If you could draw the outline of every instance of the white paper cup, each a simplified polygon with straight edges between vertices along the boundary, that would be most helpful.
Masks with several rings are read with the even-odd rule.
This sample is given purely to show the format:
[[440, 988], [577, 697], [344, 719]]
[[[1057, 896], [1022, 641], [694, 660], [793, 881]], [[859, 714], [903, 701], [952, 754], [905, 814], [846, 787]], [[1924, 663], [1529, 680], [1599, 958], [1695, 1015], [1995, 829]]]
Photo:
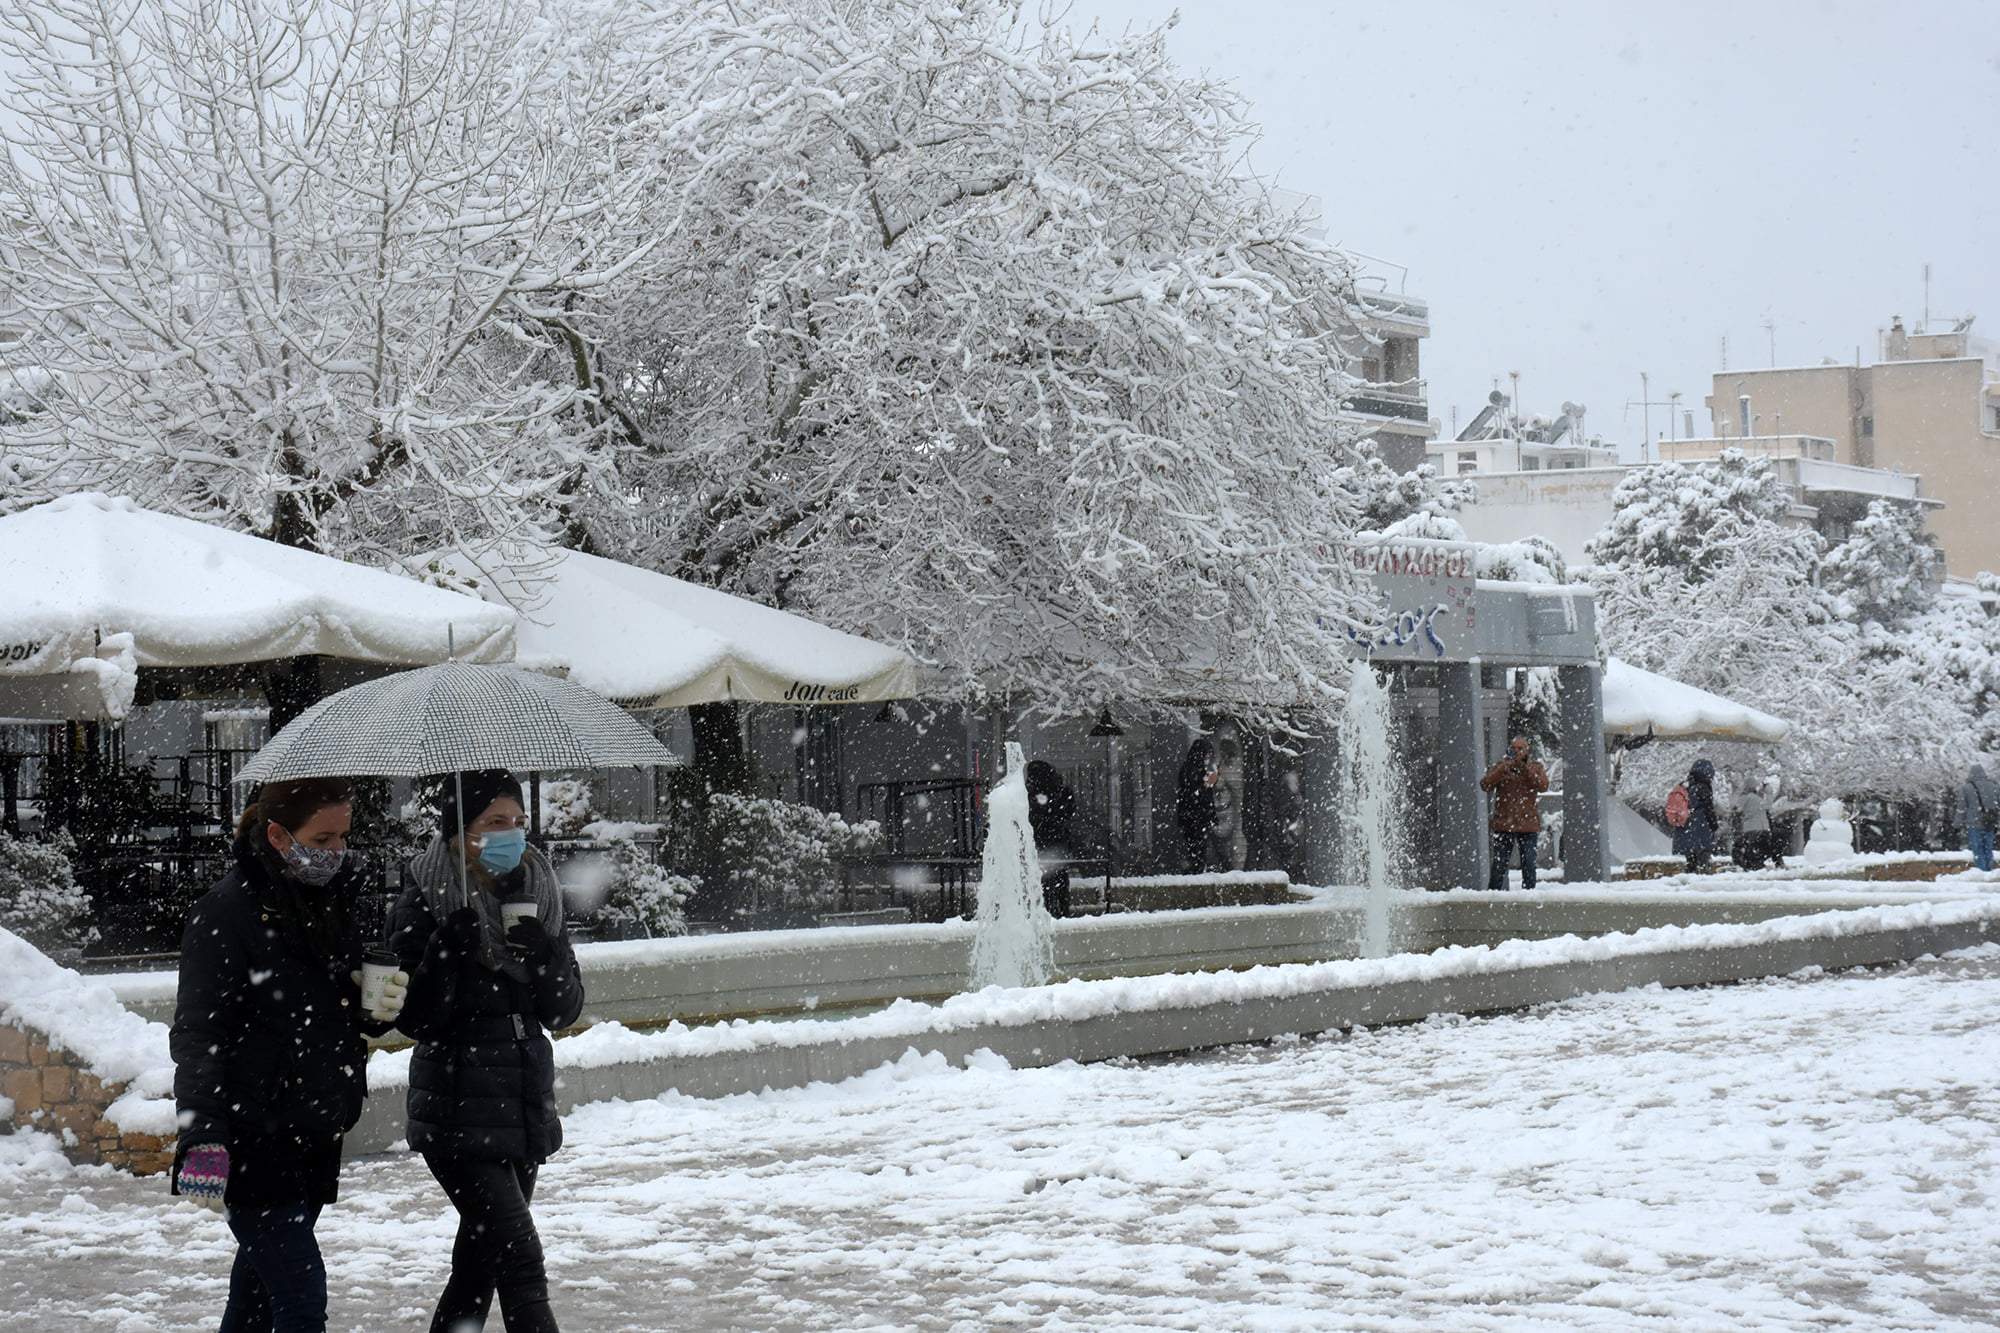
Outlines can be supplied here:
[[522, 919], [539, 920], [539, 905], [533, 901], [503, 901], [500, 905], [500, 912], [504, 931], [511, 931]]
[[370, 959], [364, 961], [362, 968], [361, 994], [362, 1008], [366, 1011], [372, 1012], [381, 1008], [385, 999], [385, 990], [400, 969], [398, 961], [377, 961]]

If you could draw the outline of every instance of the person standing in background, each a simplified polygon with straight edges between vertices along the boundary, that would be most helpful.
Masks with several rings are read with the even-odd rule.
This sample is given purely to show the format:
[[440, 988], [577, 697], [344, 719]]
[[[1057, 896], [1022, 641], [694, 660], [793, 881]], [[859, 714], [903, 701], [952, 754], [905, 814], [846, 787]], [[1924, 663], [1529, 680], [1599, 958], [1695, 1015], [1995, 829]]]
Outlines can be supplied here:
[[1519, 735], [1510, 742], [1510, 754], [1492, 766], [1480, 780], [1480, 788], [1495, 795], [1490, 823], [1491, 861], [1488, 889], [1501, 892], [1507, 885], [1507, 866], [1511, 854], [1518, 850], [1524, 890], [1536, 887], [1536, 846], [1542, 826], [1538, 802], [1539, 794], [1548, 790], [1549, 782], [1544, 766], [1531, 758], [1528, 738]]

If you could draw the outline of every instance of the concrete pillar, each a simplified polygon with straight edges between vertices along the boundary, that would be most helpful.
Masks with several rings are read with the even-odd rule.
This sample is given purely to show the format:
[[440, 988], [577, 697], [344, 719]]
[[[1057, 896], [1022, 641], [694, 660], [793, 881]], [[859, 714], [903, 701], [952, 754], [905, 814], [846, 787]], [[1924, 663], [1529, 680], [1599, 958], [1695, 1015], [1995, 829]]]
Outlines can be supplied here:
[[1342, 828], [1337, 802], [1341, 799], [1338, 774], [1339, 767], [1338, 746], [1331, 732], [1333, 719], [1321, 717], [1311, 723], [1316, 735], [1299, 742], [1302, 814], [1301, 871], [1305, 884], [1332, 885], [1340, 882]]
[[1483, 868], [1487, 839], [1482, 824], [1478, 782], [1484, 771], [1479, 666], [1475, 663], [1441, 663], [1436, 667], [1439, 685], [1439, 727], [1435, 798], [1439, 838], [1438, 872], [1444, 887], [1478, 888], [1485, 883]]
[[1609, 871], [1601, 678], [1598, 666], [1559, 666], [1558, 690], [1562, 724], [1561, 748], [1564, 767], [1563, 832], [1565, 882], [1602, 881]]

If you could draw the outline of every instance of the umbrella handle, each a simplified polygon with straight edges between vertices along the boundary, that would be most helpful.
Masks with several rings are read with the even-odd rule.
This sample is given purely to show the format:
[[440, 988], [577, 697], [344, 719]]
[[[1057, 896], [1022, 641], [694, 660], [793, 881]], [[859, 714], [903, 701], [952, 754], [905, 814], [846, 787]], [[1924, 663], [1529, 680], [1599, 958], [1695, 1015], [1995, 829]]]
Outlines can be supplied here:
[[461, 825], [458, 860], [462, 894], [469, 900], [469, 886], [466, 843], [467, 839], [466, 823], [464, 819], [462, 770], [455, 770], [454, 775], [456, 798], [455, 805]]

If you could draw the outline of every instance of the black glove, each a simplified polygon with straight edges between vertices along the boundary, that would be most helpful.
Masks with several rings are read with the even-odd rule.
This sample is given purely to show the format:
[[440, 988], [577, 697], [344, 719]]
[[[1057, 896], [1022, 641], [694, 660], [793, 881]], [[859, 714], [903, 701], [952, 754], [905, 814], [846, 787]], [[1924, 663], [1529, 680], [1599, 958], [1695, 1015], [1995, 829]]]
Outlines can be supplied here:
[[447, 955], [474, 954], [478, 951], [480, 936], [480, 914], [475, 907], [464, 907], [450, 914], [438, 929], [437, 939], [441, 942]]
[[553, 946], [550, 936], [537, 921], [524, 919], [516, 923], [506, 934], [506, 943], [528, 963], [538, 966], [545, 964], [551, 955]]

